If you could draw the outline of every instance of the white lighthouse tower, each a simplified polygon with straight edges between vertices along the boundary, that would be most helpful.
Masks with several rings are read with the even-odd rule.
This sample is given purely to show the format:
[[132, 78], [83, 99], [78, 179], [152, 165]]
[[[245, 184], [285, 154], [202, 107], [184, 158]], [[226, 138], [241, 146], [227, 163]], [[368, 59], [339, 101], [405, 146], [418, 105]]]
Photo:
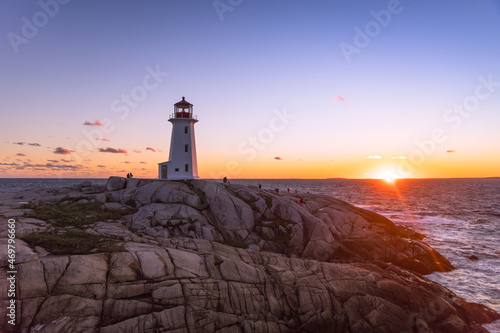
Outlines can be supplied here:
[[173, 124], [172, 131], [169, 158], [169, 160], [159, 164], [159, 179], [177, 180], [194, 179], [199, 179], [197, 165], [194, 125], [198, 120], [193, 115], [193, 105], [185, 100], [185, 97], [182, 97], [182, 101], [174, 104], [174, 112], [170, 117], [169, 122]]

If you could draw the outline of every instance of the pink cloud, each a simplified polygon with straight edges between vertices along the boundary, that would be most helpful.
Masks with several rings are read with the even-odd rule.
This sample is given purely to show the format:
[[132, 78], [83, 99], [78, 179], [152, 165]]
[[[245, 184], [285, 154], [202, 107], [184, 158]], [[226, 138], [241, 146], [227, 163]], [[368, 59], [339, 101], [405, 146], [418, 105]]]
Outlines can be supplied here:
[[155, 152], [157, 151], [153, 148], [149, 147], [148, 148], [147, 146], [146, 150], [149, 150]]
[[26, 156], [26, 154], [22, 153], [17, 153], [16, 156], [20, 156], [21, 157]]
[[62, 147], [58, 147], [52, 152], [55, 154], [60, 154], [64, 155], [71, 154], [72, 150], [66, 149]]
[[123, 149], [119, 148], [115, 148], [108, 147], [104, 148], [99, 148], [99, 152], [108, 153], [122, 153], [127, 154], [127, 151]]
[[100, 126], [104, 125], [99, 121], [97, 120], [94, 120], [94, 122], [85, 121], [83, 125], [90, 126]]
[[139, 150], [134, 149], [133, 152], [136, 153], [143, 153]]

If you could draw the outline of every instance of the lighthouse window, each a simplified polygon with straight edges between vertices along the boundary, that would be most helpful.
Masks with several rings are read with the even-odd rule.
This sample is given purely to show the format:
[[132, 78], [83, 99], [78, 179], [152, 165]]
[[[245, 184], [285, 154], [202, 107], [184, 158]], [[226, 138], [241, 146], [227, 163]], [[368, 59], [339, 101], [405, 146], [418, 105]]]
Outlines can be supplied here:
[[187, 144], [185, 144], [185, 152], [188, 152], [189, 151], [189, 147], [188, 149], [189, 145]]
[[189, 164], [186, 164], [185, 167], [185, 172], [188, 172], [189, 170]]
[[188, 126], [185, 126], [184, 129], [184, 133], [187, 134], [188, 134]]
[[179, 172], [179, 168], [175, 168], [175, 172]]

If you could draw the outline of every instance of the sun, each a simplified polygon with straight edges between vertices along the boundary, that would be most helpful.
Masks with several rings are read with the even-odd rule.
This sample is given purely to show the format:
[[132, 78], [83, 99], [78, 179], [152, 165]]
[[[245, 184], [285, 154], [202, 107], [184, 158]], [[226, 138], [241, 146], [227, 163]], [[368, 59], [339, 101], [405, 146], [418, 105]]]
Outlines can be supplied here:
[[396, 180], [400, 178], [396, 173], [390, 170], [387, 169], [380, 171], [377, 178], [384, 180], [387, 183], [391, 184], [395, 182]]
[[383, 176], [383, 180], [388, 183], [394, 183], [394, 181], [398, 178], [389, 173], [387, 173]]

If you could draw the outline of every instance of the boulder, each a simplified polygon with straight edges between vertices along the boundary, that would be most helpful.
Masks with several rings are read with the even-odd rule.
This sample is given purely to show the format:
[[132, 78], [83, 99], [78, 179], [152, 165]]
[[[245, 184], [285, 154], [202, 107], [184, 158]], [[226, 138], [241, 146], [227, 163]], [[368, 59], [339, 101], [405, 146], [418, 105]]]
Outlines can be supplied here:
[[126, 181], [126, 188], [134, 188], [138, 187], [138, 186], [141, 181], [141, 179], [137, 178], [127, 178]]
[[106, 190], [109, 191], [114, 191], [124, 189], [127, 183], [127, 178], [112, 176], [110, 176], [106, 184]]

